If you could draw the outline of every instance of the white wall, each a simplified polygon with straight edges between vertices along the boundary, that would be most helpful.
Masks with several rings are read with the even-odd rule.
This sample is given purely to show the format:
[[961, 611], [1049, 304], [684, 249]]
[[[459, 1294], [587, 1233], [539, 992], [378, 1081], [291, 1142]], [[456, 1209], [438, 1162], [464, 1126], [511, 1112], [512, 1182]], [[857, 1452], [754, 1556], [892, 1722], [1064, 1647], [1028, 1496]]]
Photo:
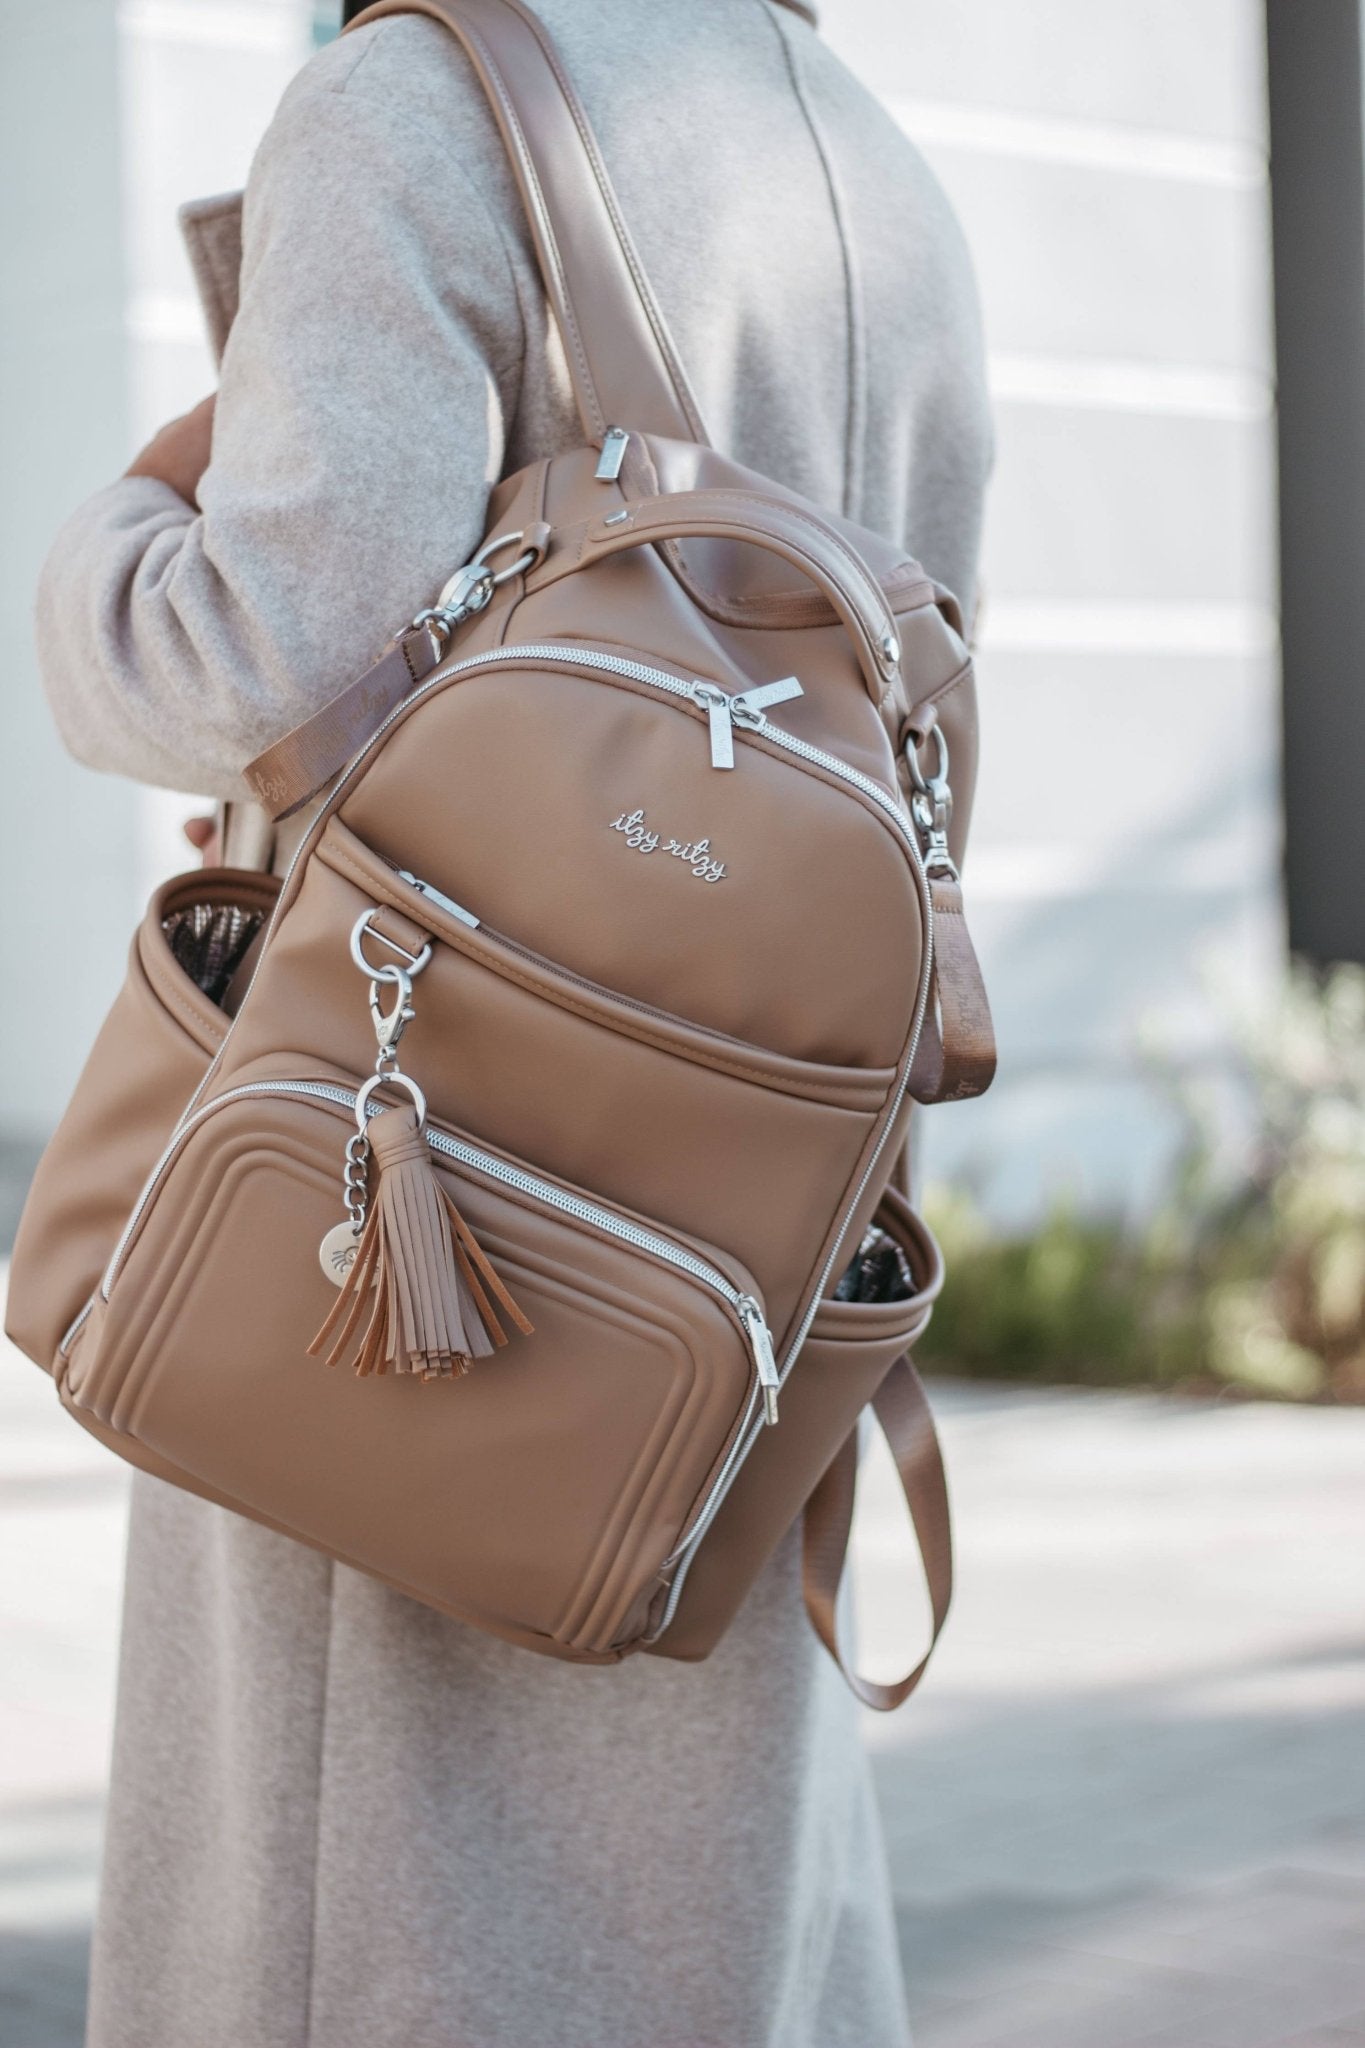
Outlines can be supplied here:
[[[313, 10], [308, 0], [120, 0], [119, 19], [123, 87], [130, 404], [133, 443], [140, 446], [162, 421], [198, 401], [216, 382], [177, 220], [177, 207], [188, 199], [241, 188], [254, 150], [290, 77], [311, 51]], [[161, 877], [186, 864], [180, 821], [196, 806], [169, 794], [143, 791], [139, 801], [139, 888], [144, 896]]]
[[40, 562], [64, 514], [118, 472], [157, 425], [211, 388], [212, 376], [174, 217], [179, 200], [241, 184], [254, 146], [287, 80], [312, 45], [310, 0], [0, 0], [0, 188], [7, 194], [0, 279], [3, 338], [0, 370], [0, 627], [6, 738], [0, 832], [0, 1233], [26, 1160], [57, 1117], [122, 975], [129, 937], [152, 883], [188, 858], [177, 824], [192, 805], [79, 769], [62, 754], [42, 698], [32, 649], [31, 602]]
[[999, 443], [985, 547], [986, 613], [981, 654], [984, 763], [966, 888], [1001, 1030], [1002, 1076], [986, 1101], [935, 1112], [927, 1145], [931, 1169], [978, 1174], [1007, 1209], [1027, 1209], [1057, 1185], [1113, 1202], [1145, 1194], [1170, 1143], [1170, 1122], [1133, 1063], [1138, 1027], [1157, 1015], [1190, 1062], [1218, 1064], [1227, 1024], [1204, 990], [1209, 961], [1246, 989], [1266, 980], [1281, 948], [1268, 200], [1261, 11], [1256, 0], [850, 0], [824, 0], [825, 34], [893, 107], [956, 203], [975, 254], [985, 311]]
[[32, 592], [47, 542], [65, 514], [120, 466], [126, 443], [114, 11], [112, 0], [64, 0], [61, 8], [0, 0], [0, 190], [4, 195], [4, 252], [0, 271], [0, 671], [5, 717], [0, 789], [0, 1135], [24, 1148], [40, 1136], [72, 1082], [96, 1022], [118, 985], [135, 907], [132, 866], [137, 811], [133, 792], [75, 767], [61, 751], [41, 696], [32, 644]]

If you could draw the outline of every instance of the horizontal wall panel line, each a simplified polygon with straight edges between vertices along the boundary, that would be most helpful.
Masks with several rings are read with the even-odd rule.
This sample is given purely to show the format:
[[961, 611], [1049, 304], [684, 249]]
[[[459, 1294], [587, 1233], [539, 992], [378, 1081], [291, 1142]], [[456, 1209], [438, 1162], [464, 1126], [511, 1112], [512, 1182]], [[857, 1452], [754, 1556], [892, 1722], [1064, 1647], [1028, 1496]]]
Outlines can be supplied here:
[[1256, 145], [1103, 122], [1092, 122], [964, 103], [893, 96], [887, 103], [894, 117], [916, 143], [1100, 171], [1246, 191], [1262, 187], [1267, 181], [1267, 154]]
[[1256, 423], [1268, 419], [1274, 406], [1271, 380], [1256, 373], [1185, 364], [1135, 361], [1114, 358], [992, 352], [987, 361], [991, 395], [1000, 402], [1087, 410], [1196, 418], [1215, 422]]
[[[1244, 1082], [1245, 1060], [1232, 1048], [1224, 1049], [1204, 1036], [1172, 1034], [1160, 1047], [1160, 1075], [1144, 1069], [1138, 1057], [1144, 1046], [1136, 1029], [1131, 1047], [1100, 1041], [1080, 1048], [1072, 1044], [1058, 1053], [1012, 1051], [1007, 1042], [1002, 1046], [1000, 1061], [990, 1092], [969, 1106], [966, 1113], [977, 1119], [1003, 1108], [1005, 1098], [1016, 1090], [1026, 1094], [1032, 1083], [1056, 1080], [1081, 1088], [1088, 1084], [1124, 1084], [1162, 1104], [1166, 1099], [1163, 1077], [1168, 1071], [1183, 1077], [1204, 1077]], [[931, 1124], [925, 1142], [932, 1147], [948, 1135], [940, 1124]], [[930, 1151], [928, 1181], [934, 1184], [933, 1157]]]
[[1274, 653], [1279, 643], [1276, 615], [1269, 607], [1230, 603], [1094, 602], [991, 598], [988, 588], [983, 609], [981, 644], [986, 651], [1035, 651], [1065, 653], [1121, 653], [1253, 657]]
[[1161, 845], [1159, 861], [1148, 844], [1093, 846], [1066, 844], [1009, 843], [976, 845], [968, 857], [965, 872], [972, 902], [1004, 903], [1091, 899], [1098, 901], [1166, 896], [1261, 896], [1278, 886], [1278, 832], [1272, 829], [1251, 859], [1244, 833], [1204, 842], [1185, 838]]

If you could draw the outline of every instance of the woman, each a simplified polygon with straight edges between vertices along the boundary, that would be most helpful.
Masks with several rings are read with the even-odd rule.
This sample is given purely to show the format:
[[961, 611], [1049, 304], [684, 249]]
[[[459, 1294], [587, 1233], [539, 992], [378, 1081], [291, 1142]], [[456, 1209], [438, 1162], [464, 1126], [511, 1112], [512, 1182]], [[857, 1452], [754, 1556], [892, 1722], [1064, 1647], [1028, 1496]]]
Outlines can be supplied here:
[[[98, 2048], [904, 2048], [908, 2034], [884, 1861], [853, 1706], [805, 1623], [794, 1543], [785, 1543], [714, 1658], [696, 1669], [643, 1658], [609, 1671], [553, 1665], [479, 1635], [261, 1529], [142, 1477], [135, 1480], [119, 1714], [89, 2024]], [[432, 22], [406, 16], [364, 27], [318, 55], [292, 86], [259, 152], [246, 197], [239, 299], [216, 401], [163, 431], [124, 477], [79, 511], [53, 547], [40, 598], [47, 687], [68, 745], [87, 763], [237, 799], [243, 763], [330, 697], [478, 544], [490, 482], [580, 437], [513, 185], [486, 103], [452, 38]], [[636, 239], [718, 443], [741, 461], [904, 541], [969, 604], [988, 437], [971, 273], [946, 206], [913, 150], [795, 14], [764, 0], [545, 0], [542, 12], [586, 101]]]

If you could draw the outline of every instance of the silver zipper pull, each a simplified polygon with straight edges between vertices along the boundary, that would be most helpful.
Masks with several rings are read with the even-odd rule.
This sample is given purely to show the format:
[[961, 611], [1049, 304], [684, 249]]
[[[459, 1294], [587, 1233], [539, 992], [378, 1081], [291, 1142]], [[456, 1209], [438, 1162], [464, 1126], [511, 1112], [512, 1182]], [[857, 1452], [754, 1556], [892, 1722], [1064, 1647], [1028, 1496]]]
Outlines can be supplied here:
[[769, 683], [754, 686], [731, 698], [731, 714], [735, 723], [761, 725], [765, 711], [778, 703], [789, 701], [803, 695], [803, 688], [797, 676], [789, 676]]
[[711, 762], [712, 768], [729, 770], [734, 768], [733, 730], [730, 696], [717, 685], [696, 681], [691, 686], [691, 696], [708, 714]]
[[760, 730], [765, 723], [767, 707], [803, 695], [802, 684], [794, 676], [755, 686], [732, 697], [717, 685], [694, 680], [689, 691], [693, 700], [706, 710], [708, 717], [712, 768], [729, 770], [735, 767], [733, 733], [737, 725], [751, 731]]
[[629, 441], [628, 430], [615, 426], [607, 427], [595, 472], [595, 480], [613, 482], [619, 479]]
[[471, 929], [478, 929], [480, 924], [479, 918], [439, 890], [406, 869], [397, 869], [398, 876], [428, 899]]
[[770, 1334], [760, 1306], [753, 1296], [744, 1295], [737, 1305], [754, 1356], [758, 1381], [763, 1395], [765, 1425], [774, 1426], [779, 1421], [778, 1402], [780, 1379]]

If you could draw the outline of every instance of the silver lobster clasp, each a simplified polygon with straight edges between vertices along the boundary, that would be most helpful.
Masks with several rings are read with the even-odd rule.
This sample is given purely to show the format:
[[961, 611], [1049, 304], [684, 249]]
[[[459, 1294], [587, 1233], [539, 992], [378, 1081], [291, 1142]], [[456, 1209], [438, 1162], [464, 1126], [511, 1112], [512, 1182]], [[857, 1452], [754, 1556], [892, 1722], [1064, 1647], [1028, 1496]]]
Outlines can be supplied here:
[[[411, 1003], [412, 987], [410, 974], [400, 968], [389, 968], [382, 979], [377, 978], [371, 981], [369, 992], [369, 1008], [380, 1054], [390, 1056], [395, 1052], [404, 1029], [414, 1019], [415, 1013]], [[390, 985], [395, 988], [393, 1006], [386, 1012], [382, 1007], [381, 990]]]
[[[434, 606], [417, 614], [412, 626], [424, 626], [442, 648], [457, 627], [486, 608], [498, 587], [535, 566], [543, 556], [549, 529], [542, 527], [500, 534], [485, 542], [476, 557], [455, 571], [443, 586]], [[491, 558], [516, 550], [516, 559], [495, 570]]]
[[913, 821], [923, 837], [926, 873], [941, 872], [956, 880], [958, 872], [949, 848], [948, 831], [952, 816], [953, 798], [949, 777], [949, 758], [947, 741], [941, 726], [935, 724], [931, 730], [937, 757], [936, 770], [927, 777], [921, 768], [913, 734], [907, 735], [902, 750], [912, 785], [910, 809]]
[[480, 562], [476, 561], [458, 569], [443, 586], [434, 609], [439, 614], [469, 616], [485, 607], [491, 598], [494, 587], [494, 573]]

